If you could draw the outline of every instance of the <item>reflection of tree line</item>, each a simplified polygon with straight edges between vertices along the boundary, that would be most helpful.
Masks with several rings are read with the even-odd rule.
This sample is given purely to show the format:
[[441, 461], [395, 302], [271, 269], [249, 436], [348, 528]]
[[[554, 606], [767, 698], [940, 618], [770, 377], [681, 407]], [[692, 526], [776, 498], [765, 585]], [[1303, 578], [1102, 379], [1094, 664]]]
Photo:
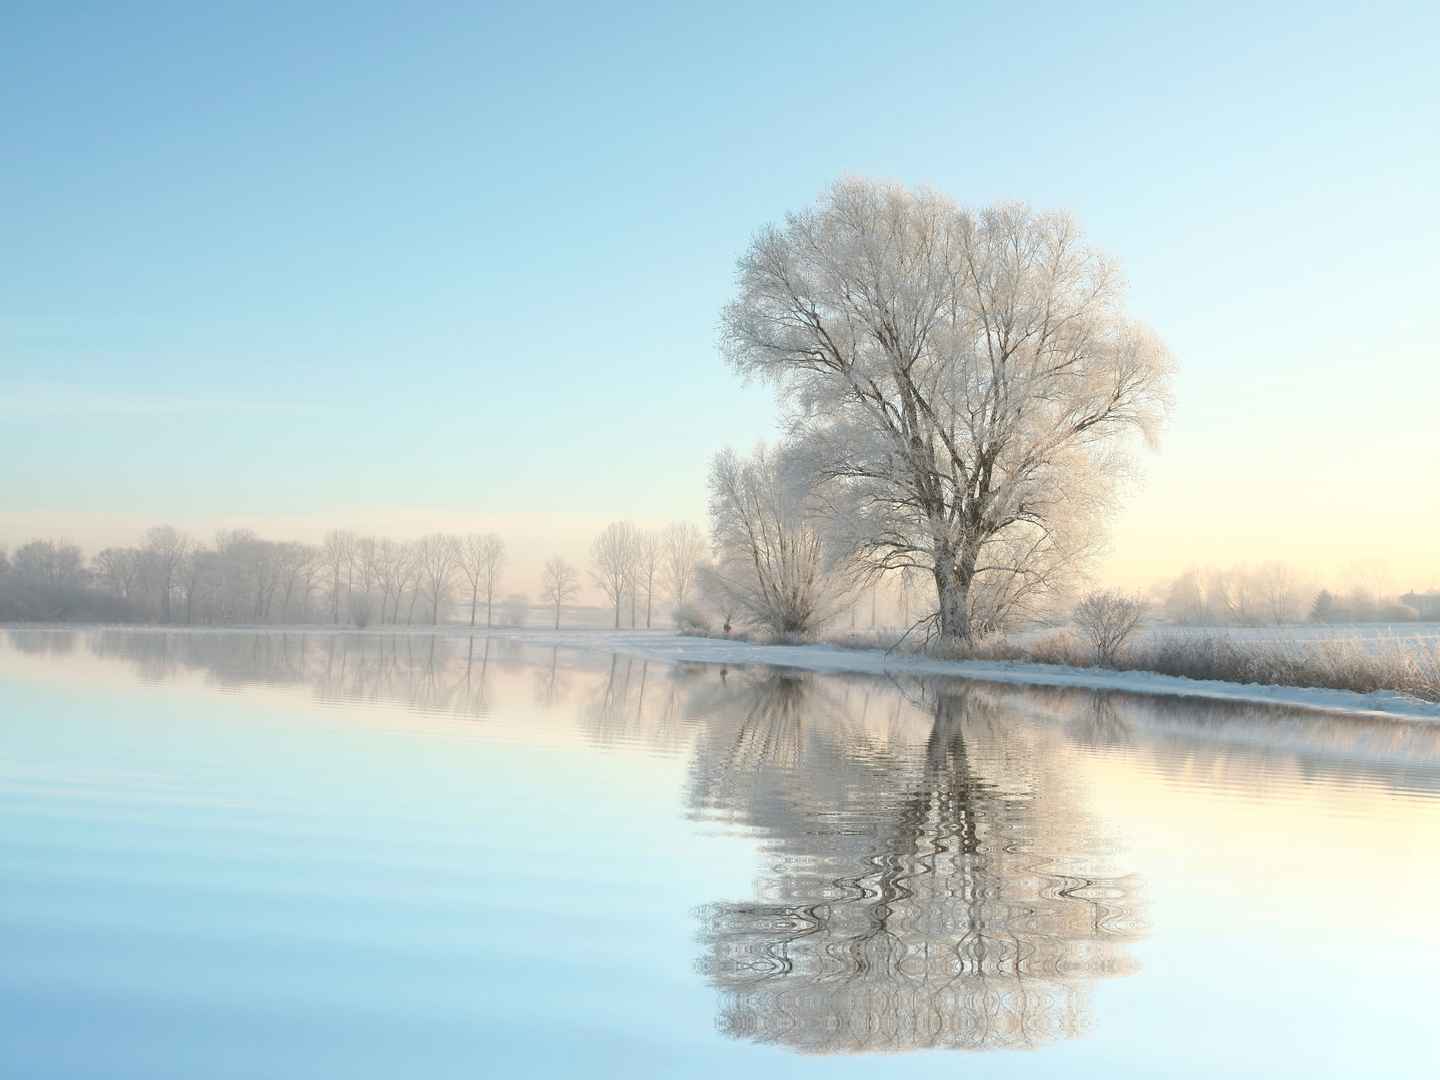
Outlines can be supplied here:
[[[775, 865], [753, 901], [713, 904], [703, 914], [704, 970], [725, 996], [720, 1026], [729, 1035], [815, 1052], [1029, 1046], [1076, 1035], [1085, 1024], [1086, 983], [1132, 969], [1121, 943], [1134, 934], [1137, 913], [1131, 878], [1104, 872], [1096, 842], [1049, 756], [1006, 723], [1006, 715], [963, 689], [920, 686], [906, 725], [889, 715], [867, 725], [836, 709], [840, 694], [808, 677], [777, 675], [739, 685], [728, 699], [715, 701], [694, 766], [691, 794], [696, 813], [742, 821], [763, 836]], [[914, 724], [924, 706], [929, 731]]]
[[60, 631], [9, 629], [8, 642], [19, 651], [35, 655], [71, 653], [81, 641], [94, 656], [126, 663], [146, 681], [159, 682], [193, 672], [222, 687], [271, 686], [307, 687], [321, 700], [338, 703], [395, 704], [421, 711], [480, 717], [495, 712], [497, 695], [513, 707], [527, 700], [547, 711], [574, 702], [583, 706], [581, 722], [590, 736], [601, 743], [629, 741], [677, 749], [685, 725], [684, 699], [710, 668], [649, 662], [622, 656], [527, 645], [500, 637], [421, 634], [366, 634], [266, 631], [162, 631], [119, 629]]
[[[263, 632], [142, 632], [109, 630], [92, 633], [88, 641], [94, 655], [122, 659], [136, 667], [144, 679], [159, 681], [186, 671], [199, 671], [220, 686], [308, 686], [322, 702], [399, 705], [422, 711], [481, 717], [493, 712], [496, 669], [514, 672], [526, 668], [516, 645], [487, 637], [449, 638], [437, 635], [349, 635]], [[553, 657], [546, 691], [552, 696], [563, 683], [555, 673], [559, 662]]]
[[984, 693], [1020, 719], [1060, 725], [1070, 742], [1083, 750], [1143, 755], [1161, 775], [1180, 777], [1196, 767], [1229, 784], [1254, 784], [1270, 772], [1317, 780], [1340, 772], [1350, 781], [1361, 779], [1391, 790], [1440, 790], [1440, 726], [1401, 718], [1339, 714], [1247, 702], [1036, 686], [1023, 688], [989, 686]]

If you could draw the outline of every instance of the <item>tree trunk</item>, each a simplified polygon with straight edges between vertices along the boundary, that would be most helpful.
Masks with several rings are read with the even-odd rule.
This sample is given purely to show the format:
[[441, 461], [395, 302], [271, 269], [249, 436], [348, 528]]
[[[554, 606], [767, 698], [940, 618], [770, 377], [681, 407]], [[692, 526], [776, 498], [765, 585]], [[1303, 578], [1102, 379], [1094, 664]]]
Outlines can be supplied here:
[[972, 638], [970, 618], [970, 594], [978, 552], [965, 552], [957, 557], [946, 548], [938, 553], [934, 572], [939, 603], [940, 640], [949, 643], [969, 642]]
[[558, 630], [560, 622], [560, 603], [557, 601], [555, 609], [555, 615], [554, 628]]
[[473, 628], [475, 625], [476, 614], [478, 599], [478, 588], [472, 588], [472, 601], [470, 611], [470, 618], [469, 625]]

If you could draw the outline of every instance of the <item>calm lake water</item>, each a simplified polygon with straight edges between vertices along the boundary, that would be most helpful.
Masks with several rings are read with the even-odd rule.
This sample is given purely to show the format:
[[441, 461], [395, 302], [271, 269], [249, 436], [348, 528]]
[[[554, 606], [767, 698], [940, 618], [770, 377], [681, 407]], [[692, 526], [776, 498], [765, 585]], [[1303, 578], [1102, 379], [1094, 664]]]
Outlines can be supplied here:
[[556, 1077], [984, 1076], [1434, 1076], [1440, 1064], [1440, 727], [1235, 705], [949, 681], [659, 665], [598, 652], [548, 650], [462, 636], [0, 631], [0, 1075], [20, 1077]]

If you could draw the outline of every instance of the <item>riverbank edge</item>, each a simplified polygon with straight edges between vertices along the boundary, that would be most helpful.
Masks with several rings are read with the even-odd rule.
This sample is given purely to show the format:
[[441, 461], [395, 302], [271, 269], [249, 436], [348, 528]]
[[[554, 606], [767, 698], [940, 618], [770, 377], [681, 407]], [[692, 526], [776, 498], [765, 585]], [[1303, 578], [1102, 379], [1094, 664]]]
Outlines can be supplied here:
[[663, 630], [492, 628], [457, 625], [354, 628], [320, 624], [250, 625], [200, 627], [111, 624], [5, 623], [3, 629], [55, 632], [107, 631], [164, 634], [257, 633], [339, 635], [360, 637], [427, 636], [492, 638], [534, 647], [609, 652], [673, 664], [701, 664], [738, 667], [763, 666], [818, 672], [884, 676], [905, 675], [955, 677], [993, 683], [1057, 687], [1273, 705], [1329, 713], [1440, 723], [1440, 705], [1392, 692], [1359, 693], [1351, 691], [1200, 680], [1140, 671], [1120, 671], [1014, 661], [949, 660], [822, 644], [767, 644], [720, 638], [689, 636]]

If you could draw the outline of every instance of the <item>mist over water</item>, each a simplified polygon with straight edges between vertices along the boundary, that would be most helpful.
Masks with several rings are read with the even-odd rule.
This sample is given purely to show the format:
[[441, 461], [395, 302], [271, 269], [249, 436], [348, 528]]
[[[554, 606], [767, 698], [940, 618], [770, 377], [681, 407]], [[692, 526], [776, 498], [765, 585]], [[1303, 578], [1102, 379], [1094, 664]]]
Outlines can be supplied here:
[[1120, 1060], [1141, 1075], [1361, 1075], [1422, 1075], [1438, 1047], [1426, 1014], [1435, 946], [1433, 852], [1440, 849], [1440, 727], [1247, 706], [921, 678], [890, 679], [652, 663], [605, 653], [425, 634], [8, 630], [0, 641], [0, 837], [1, 1057], [26, 1077], [575, 1075], [767, 1076], [873, 1074], [877, 1051], [890, 1075], [1110, 1075]]

